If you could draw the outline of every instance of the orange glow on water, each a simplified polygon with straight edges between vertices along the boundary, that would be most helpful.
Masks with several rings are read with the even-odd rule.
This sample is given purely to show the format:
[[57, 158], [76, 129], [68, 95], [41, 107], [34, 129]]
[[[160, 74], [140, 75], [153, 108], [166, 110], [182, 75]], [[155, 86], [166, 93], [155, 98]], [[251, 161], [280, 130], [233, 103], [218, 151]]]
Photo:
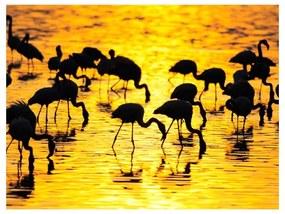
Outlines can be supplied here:
[[[208, 150], [201, 160], [198, 159], [199, 141], [197, 135], [190, 136], [184, 124], [182, 132], [186, 142], [193, 143], [193, 147], [185, 146], [181, 152], [175, 122], [166, 140], [164, 151], [160, 147], [161, 134], [155, 124], [146, 129], [134, 124], [134, 136], [136, 147], [132, 157], [131, 124], [124, 125], [117, 140], [114, 153], [111, 147], [115, 135], [121, 123], [120, 119], [111, 119], [111, 112], [126, 101], [140, 103], [145, 109], [144, 121], [154, 116], [163, 122], [168, 129], [171, 119], [163, 115], [154, 115], [152, 111], [167, 101], [175, 87], [183, 82], [183, 76], [179, 74], [171, 79], [172, 85], [167, 81], [172, 74], [167, 71], [180, 59], [190, 59], [196, 62], [199, 75], [206, 69], [214, 67], [223, 68], [226, 73], [226, 83], [233, 82], [233, 74], [236, 70], [243, 69], [241, 65], [229, 63], [229, 59], [237, 53], [248, 48], [257, 53], [257, 42], [262, 39], [267, 39], [270, 44], [270, 50], [263, 49], [264, 55], [276, 62], [277, 66], [271, 68], [271, 76], [267, 79], [275, 86], [279, 83], [278, 34], [278, 5], [255, 5], [251, 6], [197, 5], [99, 5], [7, 5], [7, 14], [13, 15], [13, 33], [22, 38], [25, 32], [29, 32], [31, 36], [31, 43], [40, 49], [44, 55], [44, 63], [34, 60], [35, 73], [40, 74], [35, 80], [21, 81], [17, 78], [27, 72], [27, 60], [24, 58], [20, 68], [15, 68], [11, 74], [14, 82], [7, 88], [7, 106], [19, 99], [26, 101], [40, 88], [51, 86], [52, 82], [48, 80], [50, 74], [47, 65], [48, 58], [55, 56], [55, 46], [61, 45], [64, 59], [74, 52], [81, 52], [85, 46], [96, 47], [109, 57], [108, 51], [113, 48], [118, 55], [129, 57], [141, 67], [142, 73], [141, 83], [147, 83], [151, 93], [150, 102], [146, 103], [144, 89], [136, 89], [132, 81], [128, 83], [127, 100], [123, 99], [122, 81], [115, 86], [119, 96], [111, 92], [107, 95], [108, 76], [103, 76], [100, 88], [98, 79], [91, 82], [90, 92], [79, 91], [78, 101], [84, 101], [90, 116], [88, 125], [82, 129], [82, 113], [80, 108], [70, 107], [72, 119], [68, 122], [66, 101], [62, 101], [59, 107], [56, 124], [53, 119], [56, 103], [52, 103], [49, 108], [49, 121], [45, 124], [45, 108], [44, 106], [36, 130], [39, 133], [47, 132], [57, 138], [57, 150], [50, 163], [45, 159], [47, 152], [47, 142], [31, 140], [35, 155], [33, 179], [29, 175], [27, 159], [29, 152], [23, 151], [23, 159], [22, 172], [18, 176], [17, 165], [19, 154], [16, 141], [11, 145], [6, 159], [7, 169], [6, 184], [8, 209], [57, 208], [132, 209], [209, 209], [220, 208], [233, 209], [262, 208], [277, 209], [279, 197], [278, 167], [279, 129], [277, 124], [279, 109], [278, 105], [273, 105], [273, 117], [271, 121], [266, 120], [264, 128], [258, 125], [259, 112], [255, 111], [247, 118], [246, 129], [253, 127], [253, 133], [246, 135], [249, 151], [232, 152], [236, 143], [235, 126], [230, 120], [231, 114], [226, 108], [223, 112], [214, 111], [214, 85], [210, 85], [209, 90], [203, 94], [201, 102], [207, 111], [207, 125], [202, 131]], [[204, 82], [197, 80], [190, 73], [184, 80], [196, 85], [198, 89], [197, 99], [204, 86]], [[194, 107], [192, 126], [197, 129], [202, 123], [199, 109]], [[216, 109], [223, 105], [229, 97], [222, 94], [222, 90], [217, 86], [218, 99]], [[266, 104], [269, 98], [269, 87], [262, 87], [262, 102]], [[257, 79], [251, 82], [257, 94], [261, 81]], [[38, 113], [40, 106], [35, 104], [30, 106], [34, 113]], [[14, 51], [14, 62], [20, 62], [20, 55]], [[22, 179], [35, 182], [25, 182], [31, 186], [18, 185]], [[7, 65], [11, 58], [11, 52], [7, 45]], [[117, 82], [117, 77], [111, 75], [110, 86]], [[54, 168], [51, 174], [46, 173], [53, 162]], [[20, 191], [26, 191], [27, 198], [20, 197]], [[92, 76], [94, 70], [88, 69], [85, 74]], [[79, 86], [83, 80], [76, 80], [71, 77]], [[6, 145], [12, 138], [7, 135]], [[96, 78], [100, 78], [99, 74], [94, 69]], [[82, 71], [78, 69], [77, 73], [81, 75]], [[191, 171], [187, 172], [187, 163]], [[256, 94], [255, 101], [259, 101]]]

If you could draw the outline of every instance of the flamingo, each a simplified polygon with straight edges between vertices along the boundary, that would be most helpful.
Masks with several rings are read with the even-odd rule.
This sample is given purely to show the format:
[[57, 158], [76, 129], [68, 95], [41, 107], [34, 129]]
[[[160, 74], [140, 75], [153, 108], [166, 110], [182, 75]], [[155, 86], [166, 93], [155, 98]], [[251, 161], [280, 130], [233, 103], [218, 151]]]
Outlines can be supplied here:
[[226, 101], [226, 108], [231, 111], [237, 115], [237, 128], [236, 132], [238, 136], [238, 128], [239, 116], [243, 116], [244, 118], [243, 123], [243, 127], [242, 132], [244, 136], [244, 131], [246, 119], [247, 116], [251, 113], [252, 107], [251, 101], [247, 98], [249, 97], [240, 96], [242, 97], [237, 97], [236, 99], [230, 98], [230, 99]]
[[82, 114], [84, 118], [85, 124], [88, 120], [89, 114], [83, 102], [78, 102], [76, 101], [78, 93], [78, 88], [77, 84], [70, 80], [66, 79], [67, 80], [56, 81], [52, 87], [47, 87], [40, 89], [29, 99], [28, 104], [31, 105], [37, 103], [41, 105], [37, 118], [37, 122], [43, 105], [46, 105], [46, 121], [48, 121], [48, 116], [47, 118], [48, 110], [48, 105], [54, 101], [58, 101], [58, 103], [55, 112], [54, 117], [56, 120], [56, 115], [58, 108], [60, 100], [67, 100], [68, 108], [68, 115], [69, 119], [71, 119], [69, 107], [69, 100], [70, 100], [73, 106], [82, 108]]
[[189, 102], [193, 105], [198, 105], [200, 109], [200, 113], [203, 118], [203, 125], [201, 126], [204, 126], [207, 120], [206, 117], [206, 113], [201, 102], [197, 101], [194, 101], [194, 99], [197, 93], [197, 86], [191, 83], [185, 83], [176, 87], [172, 93], [170, 99], [176, 98], [180, 100], [188, 101]]
[[173, 66], [169, 69], [169, 72], [173, 72], [174, 74], [168, 80], [171, 84], [170, 79], [171, 79], [177, 74], [179, 73], [184, 75], [183, 83], [184, 83], [186, 75], [192, 72], [197, 72], [197, 66], [195, 62], [191, 60], [180, 60]]
[[233, 57], [231, 58], [229, 62], [241, 64], [243, 65], [243, 70], [246, 71], [247, 71], [247, 65], [251, 65], [256, 61], [256, 57], [257, 58], [255, 53], [250, 50], [246, 50], [241, 52], [240, 52]]
[[[100, 50], [96, 48], [90, 47], [85, 47], [84, 49], [83, 47], [82, 54], [86, 54], [90, 57], [92, 61], [97, 61], [103, 57], [104, 57], [104, 56]], [[94, 77], [95, 75], [93, 70], [93, 75], [92, 79], [96, 79]], [[95, 64], [95, 69], [96, 67], [98, 71], [98, 69], [96, 65]]]
[[48, 67], [50, 71], [50, 77], [51, 75], [51, 71], [53, 70], [57, 71], [59, 68], [61, 59], [63, 54], [62, 55], [61, 46], [59, 45], [57, 46], [56, 47], [56, 52], [57, 56], [51, 57], [48, 62]]
[[[154, 114], [160, 114], [165, 115], [173, 119], [163, 139], [161, 146], [162, 148], [165, 141], [167, 135], [174, 121], [177, 120], [177, 122], [182, 119], [184, 119], [186, 124], [186, 126], [189, 131], [189, 132], [196, 133], [199, 137], [200, 150], [199, 151], [199, 157], [201, 157], [201, 155], [205, 153], [206, 149], [206, 144], [203, 138], [202, 132], [196, 129], [192, 128], [191, 121], [192, 120], [193, 108], [191, 103], [181, 100], [171, 100], [166, 102], [161, 106], [154, 111]], [[178, 127], [178, 134], [181, 146], [183, 146], [182, 141], [180, 137], [180, 133], [179, 126]]]
[[[73, 53], [72, 56], [73, 58], [81, 69], [82, 71], [86, 71], [87, 68], [97, 68], [96, 64], [95, 64], [93, 59], [90, 55], [83, 52], [84, 53]], [[94, 72], [93, 74], [93, 79], [94, 77]]]
[[91, 84], [91, 80], [85, 75], [77, 76], [77, 71], [79, 66], [75, 60], [73, 56], [69, 55], [69, 58], [62, 61], [61, 62], [59, 66], [59, 70], [56, 76], [56, 81], [58, 81], [60, 76], [62, 78], [65, 80], [66, 80], [65, 74], [71, 75], [76, 79], [86, 78], [85, 79], [85, 91], [87, 91], [89, 90], [88, 86]]
[[9, 24], [8, 29], [8, 43], [7, 41], [9, 48], [10, 46], [12, 58], [12, 63], [13, 61], [13, 50], [14, 50], [18, 51], [21, 43], [21, 41], [18, 36], [13, 36], [12, 27], [12, 16], [8, 15], [6, 15], [6, 20]]
[[116, 93], [113, 89], [113, 88], [121, 79], [125, 81], [126, 81], [127, 86], [126, 84], [124, 95], [125, 100], [126, 98], [126, 94], [128, 82], [129, 80], [133, 80], [134, 84], [137, 89], [145, 88], [145, 98], [146, 96], [145, 102], [149, 102], [150, 100], [150, 93], [147, 84], [142, 84], [140, 85], [139, 83], [141, 79], [141, 69], [135, 62], [128, 58], [121, 56], [116, 56], [115, 58], [115, 52], [112, 48], [109, 52], [109, 53], [114, 64], [114, 67], [111, 72], [115, 75], [119, 77], [119, 81], [114, 84], [110, 89]]
[[262, 39], [264, 40], [260, 40], [257, 46], [258, 50], [258, 55], [256, 61], [257, 62], [261, 62], [267, 64], [269, 66], [276, 66], [276, 63], [275, 63], [270, 59], [266, 57], [263, 57], [263, 54], [261, 46], [262, 44], [266, 46], [266, 47], [268, 51], [270, 47], [267, 41], [268, 40]]
[[13, 140], [13, 139], [17, 139], [19, 141], [23, 141], [23, 145], [25, 149], [30, 150], [30, 157], [33, 158], [32, 153], [28, 145], [30, 137], [31, 137], [36, 140], [47, 139], [48, 139], [48, 145], [49, 153], [47, 157], [48, 158], [52, 156], [54, 154], [55, 144], [51, 135], [47, 134], [37, 134], [35, 133], [36, 123], [36, 117], [32, 110], [29, 107], [24, 101], [17, 101], [7, 108], [6, 113], [6, 124], [10, 124], [9, 130], [8, 133], [12, 136], [12, 140], [9, 144], [6, 149], [6, 153], [7, 152], [9, 147]]
[[36, 91], [34, 95], [28, 100], [28, 104], [31, 105], [36, 104], [36, 103], [41, 105], [40, 109], [37, 115], [37, 122], [39, 121], [39, 117], [43, 106], [45, 105], [46, 107], [46, 123], [48, 120], [48, 105], [55, 101], [60, 100], [60, 97], [55, 88], [51, 87], [45, 87]]
[[[273, 102], [275, 104], [279, 104], [279, 99], [275, 99], [273, 95], [271, 98], [270, 96], [270, 99], [268, 103], [267, 114], [268, 120], [270, 121], [272, 117], [272, 111], [273, 113], [272, 106]], [[278, 83], [275, 89], [276, 94], [279, 98], [279, 85]]]
[[[232, 99], [235, 99], [239, 97], [247, 97], [250, 101], [252, 110], [258, 109], [259, 108], [260, 121], [259, 124], [260, 126], [264, 125], [264, 118], [265, 110], [265, 106], [260, 103], [256, 104], [254, 104], [254, 97], [255, 93], [254, 89], [248, 81], [239, 81], [235, 83], [228, 83], [223, 93], [224, 95], [228, 95], [231, 96]], [[232, 121], [233, 119], [233, 114], [232, 116]]]
[[34, 67], [33, 60], [34, 58], [37, 59], [42, 62], [44, 58], [41, 52], [33, 45], [29, 43], [30, 36], [29, 33], [26, 33], [24, 38], [22, 39], [21, 44], [18, 51], [24, 56], [28, 59], [28, 71], [29, 69], [29, 61], [31, 60], [33, 69], [34, 71]]
[[115, 109], [112, 113], [112, 118], [118, 118], [122, 120], [122, 122], [116, 134], [113, 142], [112, 147], [113, 148], [117, 139], [117, 137], [124, 123], [132, 123], [132, 130], [131, 141], [134, 149], [135, 147], [133, 136], [133, 126], [136, 121], [141, 127], [147, 128], [148, 127], [154, 122], [157, 124], [159, 129], [162, 134], [162, 139], [166, 138], [165, 133], [165, 125], [162, 123], [157, 119], [153, 117], [151, 118], [146, 122], [143, 121], [144, 112], [144, 108], [139, 104], [135, 103], [128, 103], [120, 105], [116, 110]]

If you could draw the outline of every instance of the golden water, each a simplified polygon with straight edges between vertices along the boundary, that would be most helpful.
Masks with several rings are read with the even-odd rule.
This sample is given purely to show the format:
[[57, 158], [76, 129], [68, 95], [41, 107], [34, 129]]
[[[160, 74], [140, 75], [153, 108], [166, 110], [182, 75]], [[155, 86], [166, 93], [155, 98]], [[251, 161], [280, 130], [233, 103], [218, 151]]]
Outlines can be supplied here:
[[[174, 88], [183, 82], [182, 75], [176, 75], [172, 80], [172, 85], [167, 81], [171, 74], [167, 70], [180, 59], [193, 59], [197, 64], [199, 73], [208, 68], [217, 67], [224, 69], [227, 75], [226, 83], [233, 82], [232, 74], [237, 70], [241, 69], [241, 65], [229, 63], [229, 59], [240, 51], [250, 48], [257, 53], [257, 44], [260, 39], [267, 39], [271, 48], [263, 54], [278, 64], [271, 68], [271, 75], [268, 79], [275, 87], [278, 83], [279, 64], [278, 57], [278, 16], [278, 6], [271, 5], [249, 6], [194, 6], [190, 5], [114, 6], [109, 5], [93, 6], [27, 6], [7, 5], [7, 14], [13, 15], [13, 33], [22, 38], [26, 31], [30, 33], [31, 41], [43, 54], [45, 58], [43, 63], [34, 59], [35, 73], [40, 74], [37, 79], [26, 81], [17, 80], [19, 76], [27, 73], [27, 62], [25, 58], [20, 68], [12, 69], [13, 82], [7, 89], [7, 106], [19, 99], [26, 101], [40, 88], [51, 86], [47, 62], [50, 57], [55, 56], [55, 47], [61, 44], [64, 60], [73, 52], [81, 52], [85, 46], [96, 47], [106, 55], [111, 47], [117, 54], [132, 58], [142, 69], [142, 83], [147, 83], [151, 93], [150, 103], [144, 103], [144, 90], [135, 89], [132, 81], [128, 84], [127, 99], [123, 100], [123, 90], [118, 91], [121, 97], [111, 92], [107, 95], [107, 76], [103, 76], [100, 93], [98, 80], [92, 81], [91, 92], [79, 92], [78, 100], [85, 103], [90, 115], [88, 126], [82, 128], [83, 117], [80, 110], [71, 106], [71, 119], [68, 123], [66, 102], [62, 102], [59, 108], [56, 124], [53, 119], [53, 115], [56, 103], [52, 103], [49, 108], [49, 120], [45, 125], [45, 108], [43, 108], [36, 130], [40, 134], [46, 131], [57, 139], [57, 150], [52, 158], [54, 170], [47, 174], [50, 162], [46, 159], [47, 151], [46, 140], [29, 142], [34, 149], [35, 161], [33, 174], [29, 177], [28, 164], [28, 152], [24, 150], [22, 168], [18, 169], [19, 154], [16, 141], [11, 145], [6, 157], [7, 173], [6, 181], [7, 199], [6, 204], [8, 209], [57, 208], [130, 209], [136, 208], [159, 209], [271, 208], [275, 209], [279, 207], [279, 150], [279, 125], [278, 106], [273, 105], [273, 117], [271, 121], [266, 120], [263, 128], [258, 125], [259, 116], [257, 111], [253, 111], [247, 120], [246, 128], [253, 126], [252, 134], [246, 136], [248, 151], [233, 152], [233, 147], [236, 142], [235, 125], [230, 121], [231, 113], [226, 109], [222, 112], [214, 112], [214, 86], [210, 85], [209, 91], [203, 94], [202, 102], [207, 111], [208, 122], [202, 132], [207, 145], [207, 153], [198, 161], [198, 137], [193, 135], [194, 147], [185, 147], [181, 153], [175, 123], [171, 130], [164, 145], [164, 152], [160, 147], [160, 133], [155, 125], [145, 129], [135, 124], [134, 135], [136, 147], [132, 157], [131, 124], [124, 125], [115, 145], [115, 154], [111, 147], [113, 140], [121, 121], [110, 117], [112, 111], [125, 102], [134, 102], [142, 104], [145, 109], [145, 119], [155, 116], [168, 126], [172, 120], [162, 115], [153, 115], [152, 111], [168, 100]], [[197, 85], [199, 94], [203, 89], [204, 82], [196, 81], [191, 74], [186, 77], [185, 82], [191, 82]], [[199, 111], [194, 107], [193, 127], [198, 128], [202, 122]], [[225, 103], [229, 96], [222, 95], [222, 91], [218, 86], [218, 95], [217, 108]], [[269, 89], [263, 85], [261, 102], [268, 103]], [[259, 90], [260, 80], [250, 81], [255, 89]], [[6, 46], [7, 64], [11, 61], [10, 49]], [[31, 109], [37, 114], [40, 106], [32, 104]], [[14, 62], [19, 62], [20, 55], [14, 52]], [[186, 164], [190, 163], [191, 172], [184, 172]], [[190, 141], [189, 135], [184, 126], [183, 135]], [[117, 81], [117, 77], [111, 77], [111, 85]], [[127, 176], [131, 169], [136, 176]], [[92, 77], [93, 71], [88, 70], [87, 74]], [[12, 139], [8, 134], [6, 144]], [[254, 102], [258, 102], [257, 91]], [[122, 82], [115, 87], [122, 87]], [[75, 80], [79, 85], [83, 82]]]

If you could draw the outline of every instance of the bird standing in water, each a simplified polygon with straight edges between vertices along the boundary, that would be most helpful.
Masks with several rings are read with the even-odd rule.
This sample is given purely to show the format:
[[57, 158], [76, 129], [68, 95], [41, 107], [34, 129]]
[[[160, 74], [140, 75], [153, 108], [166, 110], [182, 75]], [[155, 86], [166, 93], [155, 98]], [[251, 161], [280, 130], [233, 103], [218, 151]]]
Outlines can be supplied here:
[[[201, 157], [201, 155], [205, 153], [206, 149], [206, 144], [203, 138], [202, 132], [196, 129], [192, 128], [191, 122], [192, 118], [193, 110], [192, 104], [188, 102], [180, 100], [172, 100], [165, 102], [161, 107], [157, 108], [154, 112], [154, 114], [162, 114], [172, 118], [172, 121], [168, 129], [162, 142], [161, 147], [163, 147], [164, 142], [169, 131], [172, 125], [176, 119], [179, 124], [179, 120], [183, 120], [184, 118], [187, 129], [192, 133], [196, 133], [199, 137], [200, 150], [199, 151], [199, 157]], [[182, 139], [181, 141], [179, 126], [178, 127], [178, 134], [181, 146], [183, 146]]]
[[29, 62], [31, 59], [32, 65], [33, 70], [34, 70], [34, 66], [33, 61], [34, 58], [37, 59], [42, 62], [44, 58], [41, 52], [33, 45], [29, 43], [30, 36], [29, 33], [26, 33], [24, 38], [22, 40], [18, 51], [24, 56], [28, 59], [28, 72], [29, 70]]
[[171, 69], [173, 71], [184, 74], [185, 75], [191, 73], [193, 73], [194, 78], [197, 80], [203, 80], [204, 82], [204, 88], [200, 95], [199, 96], [199, 100], [201, 100], [201, 97], [203, 93], [209, 89], [209, 84], [211, 83], [215, 84], [215, 107], [216, 105], [217, 97], [217, 93], [216, 84], [219, 83], [221, 89], [224, 90], [225, 86], [225, 82], [226, 76], [224, 70], [220, 68], [213, 68], [207, 69], [199, 75], [197, 75], [197, 66], [195, 62], [191, 60], [181, 60], [175, 64]]
[[119, 81], [114, 84], [110, 89], [116, 93], [113, 88], [121, 79], [125, 81], [126, 81], [126, 85], [124, 95], [125, 100], [126, 98], [126, 94], [128, 82], [129, 80], [133, 80], [134, 84], [137, 89], [145, 88], [145, 98], [146, 96], [145, 102], [149, 102], [150, 100], [150, 93], [147, 84], [142, 84], [140, 85], [139, 83], [141, 79], [141, 69], [135, 62], [128, 58], [121, 56], [116, 56], [115, 58], [115, 52], [112, 48], [109, 52], [109, 53], [114, 64], [114, 68], [110, 71], [113, 75], [115, 75], [119, 77]]
[[141, 127], [147, 128], [148, 127], [154, 122], [157, 124], [159, 129], [162, 134], [162, 139], [166, 138], [165, 133], [165, 127], [163, 123], [162, 123], [157, 119], [153, 117], [151, 118], [146, 122], [143, 121], [144, 112], [144, 108], [139, 104], [133, 103], [128, 103], [120, 105], [116, 110], [115, 109], [112, 113], [112, 118], [118, 118], [122, 120], [122, 122], [116, 134], [113, 142], [112, 147], [113, 148], [117, 139], [117, 137], [124, 123], [132, 123], [132, 131], [131, 140], [134, 148], [135, 146], [133, 136], [133, 126], [136, 121]]
[[12, 58], [11, 61], [12, 64], [13, 62], [13, 52], [14, 50], [18, 51], [21, 44], [21, 39], [20, 41], [19, 37], [13, 35], [12, 28], [12, 16], [8, 15], [6, 15], [6, 20], [8, 23], [8, 43], [7, 41], [9, 48], [10, 46]]
[[50, 71], [50, 80], [51, 78], [51, 71], [53, 70], [57, 71], [59, 68], [61, 59], [63, 54], [62, 55], [61, 46], [59, 45], [57, 46], [56, 47], [56, 52], [57, 56], [51, 57], [48, 62], [48, 67]]
[[176, 98], [180, 100], [188, 101], [189, 102], [193, 105], [198, 105], [200, 109], [200, 113], [203, 119], [203, 123], [200, 127], [204, 127], [206, 123], [207, 119], [206, 118], [206, 113], [201, 102], [199, 101], [194, 101], [194, 99], [197, 93], [197, 86], [191, 83], [185, 83], [176, 87], [172, 93], [170, 99]]
[[244, 117], [243, 124], [242, 132], [244, 136], [244, 131], [246, 119], [246, 117], [251, 113], [252, 107], [251, 101], [246, 97], [242, 96], [240, 97], [238, 97], [235, 99], [232, 98], [226, 101], [226, 108], [231, 111], [237, 115], [237, 128], [236, 132], [238, 137], [238, 132], [239, 116], [243, 116]]
[[[15, 139], [23, 142], [23, 145], [25, 149], [30, 151], [30, 161], [34, 162], [33, 161], [33, 153], [32, 149], [29, 145], [29, 139], [32, 138], [36, 140], [47, 139], [48, 139], [48, 145], [49, 153], [47, 157], [48, 158], [52, 156], [54, 154], [55, 144], [51, 135], [47, 134], [37, 134], [35, 133], [36, 123], [36, 117], [35, 115], [26, 103], [22, 101], [17, 101], [7, 108], [6, 113], [6, 124], [9, 124], [9, 129], [8, 133], [12, 136], [12, 140], [9, 144], [6, 149], [6, 153], [7, 152], [10, 145], [13, 141]], [[20, 156], [21, 154], [21, 148], [19, 144], [18, 143], [18, 148], [20, 152]]]
[[195, 62], [191, 60], [180, 60], [173, 66], [169, 69], [169, 72], [173, 72], [173, 76], [172, 76], [167, 80], [172, 84], [169, 79], [172, 79], [175, 75], [179, 73], [184, 75], [183, 82], [184, 84], [185, 80], [185, 76], [190, 73], [193, 72], [197, 72], [197, 66]]

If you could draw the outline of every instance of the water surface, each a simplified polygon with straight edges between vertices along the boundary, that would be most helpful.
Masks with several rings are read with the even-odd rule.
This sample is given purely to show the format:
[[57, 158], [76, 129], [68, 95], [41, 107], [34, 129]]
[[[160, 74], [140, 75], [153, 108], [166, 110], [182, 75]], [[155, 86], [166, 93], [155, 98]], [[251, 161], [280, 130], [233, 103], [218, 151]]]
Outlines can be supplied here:
[[[207, 111], [207, 123], [202, 132], [207, 145], [207, 152], [199, 161], [198, 157], [199, 143], [197, 135], [190, 136], [184, 125], [183, 132], [186, 141], [193, 142], [193, 147], [185, 146], [182, 151], [177, 138], [177, 131], [175, 122], [169, 134], [162, 151], [159, 131], [155, 124], [146, 129], [134, 124], [135, 151], [133, 151], [131, 141], [131, 125], [127, 124], [123, 126], [113, 152], [111, 144], [122, 121], [110, 117], [112, 111], [125, 102], [139, 102], [145, 109], [145, 120], [154, 116], [153, 111], [169, 99], [171, 93], [177, 85], [183, 83], [183, 75], [176, 75], [169, 84], [168, 79], [172, 74], [167, 71], [180, 59], [191, 59], [197, 63], [199, 73], [211, 67], [223, 68], [227, 74], [226, 83], [233, 82], [232, 73], [241, 69], [241, 65], [229, 63], [229, 59], [242, 50], [250, 49], [256, 53], [258, 40], [267, 39], [270, 45], [270, 50], [263, 49], [264, 55], [276, 62], [277, 66], [271, 68], [271, 75], [268, 79], [275, 87], [279, 82], [278, 39], [278, 6], [272, 5], [248, 6], [212, 6], [184, 5], [120, 6], [116, 5], [52, 6], [7, 5], [7, 14], [13, 15], [13, 33], [22, 38], [27, 31], [31, 36], [30, 42], [44, 54], [44, 63], [34, 60], [36, 79], [25, 81], [18, 80], [19, 76], [28, 73], [27, 59], [24, 59], [20, 67], [12, 70], [13, 83], [7, 88], [7, 106], [19, 99], [26, 101], [40, 88], [51, 86], [53, 82], [48, 79], [50, 75], [47, 65], [48, 58], [55, 56], [55, 47], [61, 44], [64, 60], [73, 52], [81, 52], [84, 47], [89, 46], [97, 48], [107, 55], [111, 47], [117, 54], [129, 57], [142, 68], [142, 76], [141, 83], [147, 83], [151, 93], [150, 102], [145, 103], [144, 90], [135, 89], [132, 81], [128, 84], [127, 99], [123, 100], [123, 90], [119, 90], [120, 97], [113, 92], [107, 93], [108, 76], [103, 76], [100, 89], [99, 80], [93, 80], [89, 92], [79, 92], [78, 100], [84, 102], [90, 115], [88, 125], [82, 129], [83, 120], [81, 110], [71, 106], [72, 119], [68, 122], [66, 102], [62, 101], [59, 107], [56, 124], [53, 119], [56, 103], [50, 104], [48, 123], [45, 123], [45, 109], [44, 107], [36, 129], [37, 133], [47, 132], [56, 138], [57, 151], [50, 162], [45, 158], [47, 154], [47, 142], [30, 140], [30, 144], [34, 149], [35, 160], [33, 173], [29, 176], [28, 163], [28, 152], [24, 150], [22, 167], [18, 168], [19, 154], [16, 141], [11, 146], [6, 157], [7, 172], [6, 181], [6, 205], [8, 209], [61, 208], [128, 209], [144, 208], [149, 209], [210, 209], [223, 208], [232, 209], [255, 208], [278, 209], [279, 183], [278, 178], [279, 168], [279, 127], [278, 106], [273, 105], [273, 118], [262, 127], [258, 125], [259, 116], [257, 111], [253, 111], [247, 118], [246, 129], [253, 127], [252, 131], [245, 136], [246, 145], [241, 152], [234, 148], [237, 142], [235, 133], [236, 121], [230, 122], [231, 114], [226, 108], [222, 112], [214, 111], [214, 84], [202, 97], [202, 102]], [[198, 108], [194, 108], [192, 126], [197, 128], [203, 123]], [[191, 74], [185, 77], [185, 81], [197, 84], [199, 94], [203, 90], [204, 81], [197, 81]], [[222, 94], [222, 90], [217, 86], [218, 98], [216, 109], [224, 104], [229, 97]], [[261, 102], [267, 104], [269, 97], [269, 89], [263, 85]], [[261, 81], [256, 79], [250, 82], [256, 90], [255, 102], [259, 102], [257, 94]], [[162, 115], [154, 115], [168, 127], [172, 119]], [[11, 52], [7, 45], [7, 66], [11, 60]], [[31, 109], [37, 114], [41, 106], [32, 104]], [[20, 55], [14, 52], [14, 63], [20, 62]], [[94, 72], [91, 68], [86, 74], [91, 77]], [[111, 76], [111, 86], [118, 78]], [[117, 84], [115, 89], [121, 89], [123, 82]], [[72, 78], [79, 86], [83, 82]], [[7, 135], [6, 145], [12, 138]], [[95, 69], [95, 78], [100, 78]]]

